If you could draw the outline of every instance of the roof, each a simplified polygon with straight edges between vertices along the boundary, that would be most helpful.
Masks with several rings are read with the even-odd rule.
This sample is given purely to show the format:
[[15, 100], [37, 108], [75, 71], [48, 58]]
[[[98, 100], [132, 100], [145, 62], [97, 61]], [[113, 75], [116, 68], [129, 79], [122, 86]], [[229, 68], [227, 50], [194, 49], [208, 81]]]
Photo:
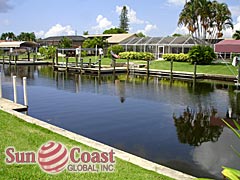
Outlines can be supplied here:
[[43, 41], [60, 41], [65, 37], [71, 39], [73, 41], [84, 41], [85, 39], [85, 37], [81, 36], [74, 35], [70, 36], [56, 36], [48, 37], [44, 39], [40, 40]]
[[240, 40], [224, 40], [222, 41], [218, 42], [220, 43], [215, 44], [215, 52], [225, 52], [232, 53], [230, 52], [236, 53], [240, 53]]
[[0, 42], [0, 48], [12, 48], [27, 47], [37, 47], [38, 45], [37, 43], [28, 41], [9, 41], [7, 42]]
[[102, 37], [105, 37], [107, 42], [111, 44], [117, 44], [121, 42], [122, 41], [126, 40], [130, 38], [136, 37], [136, 34], [129, 34], [125, 33], [127, 34], [99, 34], [87, 35], [83, 36], [87, 38]]
[[197, 38], [191, 37], [193, 36], [188, 36], [172, 37], [168, 36], [170, 37], [136, 37], [125, 40], [119, 43], [122, 45], [172, 45], [181, 46], [185, 45], [186, 46], [190, 46], [198, 44], [203, 44], [204, 42], [204, 41]]

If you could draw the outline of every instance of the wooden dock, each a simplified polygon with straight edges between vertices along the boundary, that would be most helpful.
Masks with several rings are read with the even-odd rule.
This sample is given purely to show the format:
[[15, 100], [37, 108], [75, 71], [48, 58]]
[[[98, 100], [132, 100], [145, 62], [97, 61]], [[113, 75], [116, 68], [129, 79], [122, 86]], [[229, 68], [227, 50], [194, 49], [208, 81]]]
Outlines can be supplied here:
[[[82, 67], [84, 68], [73, 66], [67, 66], [67, 67], [63, 65], [54, 65], [54, 70], [59, 71], [65, 71], [72, 72], [81, 73], [81, 72], [85, 74], [98, 74], [99, 72], [99, 67], [97, 66], [91, 68], [87, 67]], [[106, 67], [102, 66], [100, 72], [101, 70], [101, 74], [109, 74], [114, 72], [114, 68], [112, 67]], [[126, 73], [127, 71], [127, 67], [115, 67], [115, 73]]]
[[237, 78], [235, 76], [225, 75], [214, 75], [210, 74], [198, 73], [194, 74], [194, 72], [173, 71], [167, 70], [151, 69], [135, 67], [131, 68], [123, 67], [111, 67], [102, 65], [100, 69], [98, 65], [95, 65], [90, 68], [86, 65], [85, 64], [82, 68], [78, 66], [79, 67], [77, 67], [72, 64], [68, 64], [70, 65], [66, 67], [65, 63], [60, 65], [55, 65], [54, 68], [55, 71], [61, 71], [77, 73], [88, 74], [94, 74], [92, 75], [101, 74], [114, 74], [127, 73], [138, 74], [155, 76], [182, 79], [208, 79], [226, 81], [233, 81]]
[[20, 104], [15, 103], [12, 101], [4, 98], [0, 98], [0, 108], [8, 110], [13, 110], [21, 112], [22, 111], [27, 111], [28, 109], [28, 107]]
[[0, 60], [0, 64], [4, 64], [15, 65], [46, 65], [50, 64], [49, 62], [41, 60], [33, 61], [34, 60], [27, 61], [29, 60], [21, 60], [15, 61], [11, 60], [13, 61], [5, 60], [6, 61]]

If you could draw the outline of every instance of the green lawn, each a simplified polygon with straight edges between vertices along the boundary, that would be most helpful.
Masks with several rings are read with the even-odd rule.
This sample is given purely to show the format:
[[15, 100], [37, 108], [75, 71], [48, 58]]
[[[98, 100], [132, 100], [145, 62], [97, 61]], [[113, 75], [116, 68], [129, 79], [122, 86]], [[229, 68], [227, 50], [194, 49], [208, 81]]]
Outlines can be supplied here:
[[[215, 74], [228, 75], [234, 75], [236, 76], [238, 74], [237, 69], [237, 67], [233, 67], [232, 65], [220, 64], [212, 64], [210, 65], [197, 65], [197, 73]], [[173, 69], [174, 71], [178, 71], [193, 72], [194, 70], [194, 65], [191, 64], [187, 62], [174, 62], [173, 65]], [[150, 68], [153, 69], [170, 70], [170, 62], [168, 61], [152, 61], [150, 65]], [[232, 73], [234, 72], [235, 74]]]
[[144, 180], [147, 179], [168, 180], [172, 179], [154, 172], [143, 169], [137, 166], [119, 159], [116, 159], [116, 165], [114, 173], [70, 173], [65, 171], [59, 174], [55, 175], [50, 175], [45, 173], [41, 171], [38, 165], [6, 165], [4, 161], [5, 157], [4, 149], [10, 146], [14, 146], [17, 151], [37, 151], [41, 145], [51, 140], [62, 143], [69, 148], [76, 146], [81, 147], [81, 149], [91, 151], [93, 149], [84, 145], [40, 127], [26, 122], [14, 116], [4, 112], [0, 110], [0, 175], [0, 179], [8, 180], [19, 179], [80, 179], [89, 180], [98, 179], [102, 180], [123, 179], [140, 179]]

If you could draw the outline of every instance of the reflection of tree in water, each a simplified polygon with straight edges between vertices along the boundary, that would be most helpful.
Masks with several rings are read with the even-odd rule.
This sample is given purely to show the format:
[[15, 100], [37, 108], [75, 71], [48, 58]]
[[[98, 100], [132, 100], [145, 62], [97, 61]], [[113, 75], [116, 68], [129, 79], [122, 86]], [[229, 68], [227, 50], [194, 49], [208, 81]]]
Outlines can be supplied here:
[[120, 102], [123, 103], [124, 103], [125, 99], [126, 101], [125, 92], [125, 84], [120, 81], [121, 80], [115, 79], [115, 82], [117, 94], [120, 98]]
[[192, 110], [192, 109], [188, 107], [184, 110], [183, 114], [178, 117], [177, 118], [174, 114], [173, 116], [178, 136], [179, 141], [182, 143], [186, 144], [186, 143], [192, 146], [199, 146], [204, 142], [206, 142], [211, 141], [216, 142], [220, 136], [223, 130], [223, 127], [215, 126], [210, 126], [210, 116], [214, 117], [217, 113], [215, 109], [211, 108], [213, 109], [204, 110], [201, 108], [197, 111]]

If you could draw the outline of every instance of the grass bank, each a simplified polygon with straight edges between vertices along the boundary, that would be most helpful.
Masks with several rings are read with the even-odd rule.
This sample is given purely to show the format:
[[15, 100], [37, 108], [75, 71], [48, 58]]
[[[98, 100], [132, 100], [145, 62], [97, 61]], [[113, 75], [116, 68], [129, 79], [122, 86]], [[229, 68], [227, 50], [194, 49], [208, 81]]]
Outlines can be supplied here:
[[[224, 63], [220, 63], [214, 64], [214, 63], [210, 65], [197, 65], [197, 73], [213, 74], [224, 75], [231, 75], [235, 76], [238, 74], [237, 69], [237, 67], [233, 67], [231, 64], [227, 65]], [[174, 62], [173, 65], [173, 70], [176, 71], [193, 72], [194, 70], [194, 65], [191, 64], [187, 62]], [[150, 62], [150, 69], [166, 70], [170, 70], [170, 63], [169, 61], [155, 60]], [[94, 57], [85, 57], [84, 56], [83, 61], [88, 63], [90, 58], [92, 63], [97, 62], [97, 59]], [[111, 59], [109, 58], [102, 58], [102, 65], [110, 65], [111, 63]], [[129, 61], [138, 64], [146, 64], [146, 61], [136, 60], [131, 60]], [[76, 62], [75, 58], [69, 58], [69, 62]], [[117, 62], [126, 62], [126, 60], [124, 59], [118, 59]], [[61, 58], [59, 58], [59, 62], [65, 62], [65, 59]]]
[[143, 179], [170, 180], [171, 178], [158, 174], [154, 172], [143, 169], [137, 166], [119, 159], [116, 159], [115, 173], [70, 173], [66, 171], [56, 175], [50, 175], [45, 173], [41, 171], [38, 165], [5, 165], [5, 148], [9, 146], [14, 146], [17, 151], [38, 151], [39, 147], [46, 142], [51, 140], [63, 143], [66, 147], [70, 148], [76, 146], [80, 147], [83, 150], [92, 151], [93, 149], [84, 145], [40, 127], [26, 122], [14, 116], [0, 110], [0, 175], [0, 179], [8, 180], [17, 179], [78, 179], [91, 180], [95, 179], [110, 180], [114, 179], [119, 180], [124, 179]]

